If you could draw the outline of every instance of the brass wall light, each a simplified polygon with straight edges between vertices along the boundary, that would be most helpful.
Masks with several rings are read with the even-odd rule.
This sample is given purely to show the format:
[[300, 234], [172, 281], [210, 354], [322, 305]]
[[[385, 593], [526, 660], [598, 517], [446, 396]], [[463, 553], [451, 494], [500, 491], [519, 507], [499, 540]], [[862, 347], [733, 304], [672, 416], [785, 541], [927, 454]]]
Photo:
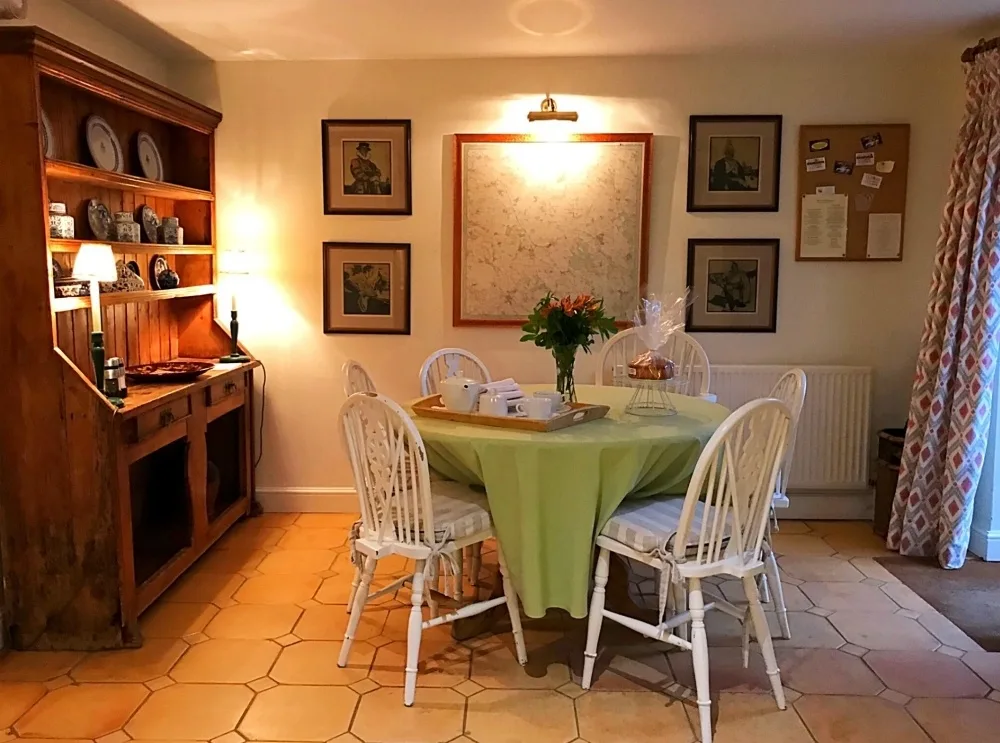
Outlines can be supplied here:
[[561, 112], [557, 110], [556, 102], [551, 96], [548, 95], [542, 100], [539, 111], [532, 111], [528, 113], [527, 118], [529, 122], [546, 121], [567, 121], [574, 122], [578, 121], [578, 113], [574, 111]]

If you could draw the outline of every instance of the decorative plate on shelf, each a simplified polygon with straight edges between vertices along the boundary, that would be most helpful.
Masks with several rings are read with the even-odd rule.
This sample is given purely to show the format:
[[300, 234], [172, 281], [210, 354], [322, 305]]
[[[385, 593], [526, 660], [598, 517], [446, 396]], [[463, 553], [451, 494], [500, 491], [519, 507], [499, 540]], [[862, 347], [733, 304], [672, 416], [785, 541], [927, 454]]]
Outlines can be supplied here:
[[104, 204], [95, 199], [91, 199], [88, 204], [87, 213], [89, 225], [93, 236], [97, 239], [105, 242], [111, 238], [113, 221], [110, 211]]
[[164, 169], [162, 159], [154, 140], [150, 134], [144, 131], [139, 131], [136, 138], [136, 149], [142, 174], [148, 179], [158, 181], [164, 180]]
[[142, 227], [144, 241], [153, 244], [157, 243], [158, 237], [159, 219], [155, 211], [147, 205], [144, 205], [139, 208], [139, 221]]
[[55, 159], [55, 142], [51, 122], [44, 109], [40, 109], [41, 119], [43, 145], [43, 153], [45, 158], [50, 159]]
[[171, 383], [193, 379], [203, 374], [214, 367], [214, 363], [199, 361], [166, 361], [135, 366], [126, 368], [126, 375], [131, 381], [154, 383]]
[[117, 136], [106, 120], [96, 115], [90, 115], [85, 122], [85, 138], [91, 156], [98, 167], [109, 171], [124, 172], [124, 157], [122, 148]]

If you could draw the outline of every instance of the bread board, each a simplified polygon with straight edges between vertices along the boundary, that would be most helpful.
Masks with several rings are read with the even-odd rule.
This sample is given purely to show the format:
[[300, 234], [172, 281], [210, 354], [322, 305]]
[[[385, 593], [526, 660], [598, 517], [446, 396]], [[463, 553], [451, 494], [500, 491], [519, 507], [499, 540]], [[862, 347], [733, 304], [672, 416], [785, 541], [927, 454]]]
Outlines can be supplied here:
[[412, 404], [413, 413], [417, 416], [451, 421], [458, 423], [534, 432], [551, 432], [578, 425], [605, 417], [610, 410], [610, 406], [579, 403], [569, 403], [570, 409], [545, 420], [530, 419], [525, 417], [484, 415], [477, 412], [469, 413], [456, 412], [446, 409], [441, 401], [440, 395], [435, 394], [418, 400]]

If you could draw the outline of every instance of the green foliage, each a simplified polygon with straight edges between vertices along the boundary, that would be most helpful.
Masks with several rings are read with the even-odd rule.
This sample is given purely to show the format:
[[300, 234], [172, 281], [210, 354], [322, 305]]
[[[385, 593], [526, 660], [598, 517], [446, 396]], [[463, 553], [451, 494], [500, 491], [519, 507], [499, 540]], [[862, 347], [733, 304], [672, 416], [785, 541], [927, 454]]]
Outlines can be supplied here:
[[522, 329], [524, 333], [520, 340], [532, 343], [538, 347], [548, 349], [582, 348], [587, 354], [597, 337], [607, 339], [616, 332], [615, 318], [605, 315], [603, 300], [580, 294], [575, 300], [568, 296], [560, 300], [550, 292], [536, 305]]

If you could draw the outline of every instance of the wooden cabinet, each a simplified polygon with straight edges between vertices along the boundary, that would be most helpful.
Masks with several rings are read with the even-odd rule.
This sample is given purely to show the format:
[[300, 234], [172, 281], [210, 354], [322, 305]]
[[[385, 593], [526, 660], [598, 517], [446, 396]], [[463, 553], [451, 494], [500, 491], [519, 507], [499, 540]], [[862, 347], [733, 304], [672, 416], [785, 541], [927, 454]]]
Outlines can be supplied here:
[[[4, 153], [0, 176], [0, 347], [0, 579], [0, 630], [11, 647], [26, 649], [97, 649], [139, 644], [138, 616], [250, 507], [253, 490], [253, 371], [258, 362], [217, 366], [193, 382], [169, 385], [131, 385], [124, 409], [115, 409], [95, 386], [90, 352], [91, 298], [54, 296], [53, 270], [69, 272], [80, 245], [88, 240], [87, 204], [95, 198], [113, 212], [152, 207], [160, 217], [176, 216], [185, 231], [185, 245], [110, 243], [119, 260], [136, 262], [147, 285], [143, 291], [101, 295], [101, 318], [107, 355], [124, 357], [126, 366], [179, 358], [216, 359], [229, 352], [228, 330], [216, 320], [216, 277], [214, 133], [222, 115], [32, 26], [0, 28], [0, 136]], [[100, 115], [116, 133], [124, 152], [123, 172], [100, 170], [90, 161], [81, 128], [89, 115]], [[143, 178], [134, 146], [139, 131], [152, 135], [165, 165], [163, 182]], [[49, 238], [48, 203], [63, 202], [76, 221], [77, 239]], [[181, 280], [177, 289], [157, 290], [149, 284], [148, 267], [153, 254], [162, 255]], [[41, 111], [45, 111], [55, 152], [44, 157]]]

